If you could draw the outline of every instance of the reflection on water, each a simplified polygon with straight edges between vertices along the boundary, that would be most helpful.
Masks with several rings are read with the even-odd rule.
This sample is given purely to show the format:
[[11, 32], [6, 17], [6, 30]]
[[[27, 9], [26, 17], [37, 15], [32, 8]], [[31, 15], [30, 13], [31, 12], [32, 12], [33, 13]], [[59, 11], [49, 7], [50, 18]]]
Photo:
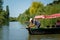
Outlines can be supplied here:
[[1, 27], [0, 25], [0, 40], [9, 40], [9, 26], [3, 26]]
[[28, 40], [60, 40], [60, 35], [59, 37], [60, 34], [52, 34], [50, 35], [29, 35]]
[[3, 36], [3, 40], [9, 40], [9, 26], [3, 26], [2, 32]]
[[60, 40], [60, 34], [56, 34], [46, 35], [29, 35], [28, 31], [26, 30], [24, 25], [23, 25], [18, 22], [11, 22], [10, 21], [9, 26], [2, 26], [0, 29], [0, 40]]
[[2, 40], [2, 28], [0, 28], [0, 40]]

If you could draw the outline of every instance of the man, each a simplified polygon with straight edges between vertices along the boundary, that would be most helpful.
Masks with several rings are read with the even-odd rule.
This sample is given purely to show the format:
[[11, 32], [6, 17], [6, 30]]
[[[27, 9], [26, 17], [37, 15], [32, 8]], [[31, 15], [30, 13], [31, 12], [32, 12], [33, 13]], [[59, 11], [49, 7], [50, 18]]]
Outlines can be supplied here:
[[40, 22], [37, 21], [39, 20], [34, 19], [33, 24], [35, 24], [37, 28], [40, 28], [40, 24], [41, 26]]
[[33, 24], [33, 19], [31, 17], [29, 21], [29, 26], [27, 26], [31, 28], [35, 26], [34, 22]]

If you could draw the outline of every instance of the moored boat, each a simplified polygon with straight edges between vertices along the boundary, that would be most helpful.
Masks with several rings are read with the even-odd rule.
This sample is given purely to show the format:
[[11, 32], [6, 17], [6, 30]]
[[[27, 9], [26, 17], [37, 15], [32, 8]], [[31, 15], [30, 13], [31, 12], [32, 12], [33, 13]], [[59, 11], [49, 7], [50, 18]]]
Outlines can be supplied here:
[[[60, 34], [60, 20], [57, 20], [53, 22], [51, 21], [51, 24], [50, 23], [49, 24], [45, 25], [47, 28], [38, 28], [38, 29], [37, 28], [26, 28], [28, 30], [29, 34], [32, 34], [32, 35], [39, 35], [39, 34]], [[60, 17], [60, 13], [59, 14], [52, 14], [52, 15], [39, 15], [34, 17], [35, 19], [49, 19], [49, 20], [53, 18], [59, 18]], [[40, 25], [41, 27], [44, 27]], [[52, 27], [52, 28], [49, 28], [49, 27]], [[43, 21], [44, 22], [44, 21]], [[45, 24], [45, 23], [44, 24]], [[52, 23], [53, 23], [53, 24]], [[29, 27], [30, 27], [30, 26]], [[32, 26], [33, 27], [33, 26]]]
[[29, 34], [33, 35], [37, 35], [46, 34], [60, 34], [60, 28], [40, 28], [38, 29], [34, 28], [25, 28], [28, 30]]

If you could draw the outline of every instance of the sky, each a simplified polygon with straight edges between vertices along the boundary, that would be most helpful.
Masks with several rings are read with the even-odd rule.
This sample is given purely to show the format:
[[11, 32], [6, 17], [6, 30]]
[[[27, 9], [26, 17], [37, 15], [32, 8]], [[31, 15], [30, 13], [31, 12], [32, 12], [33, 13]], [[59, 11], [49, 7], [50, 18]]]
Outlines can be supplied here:
[[30, 7], [33, 1], [36, 1], [41, 2], [45, 5], [49, 3], [53, 2], [53, 0], [2, 0], [4, 1], [3, 5], [3, 9], [6, 10], [6, 6], [8, 5], [9, 7], [10, 15], [8, 16], [13, 17], [18, 17], [20, 13], [21, 14], [22, 13]]

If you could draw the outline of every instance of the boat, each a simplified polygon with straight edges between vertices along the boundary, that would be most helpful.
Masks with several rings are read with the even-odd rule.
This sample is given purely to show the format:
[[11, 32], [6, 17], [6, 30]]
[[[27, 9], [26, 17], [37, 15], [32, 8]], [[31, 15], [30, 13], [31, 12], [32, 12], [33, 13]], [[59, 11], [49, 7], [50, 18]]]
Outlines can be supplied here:
[[48, 34], [60, 34], [60, 28], [37, 28], [39, 29], [35, 28], [26, 28], [28, 31], [30, 35], [37, 35]]
[[[25, 28], [28, 30], [29, 34], [33, 35], [37, 35], [46, 34], [60, 34], [60, 23], [60, 19], [59, 22], [55, 23], [57, 24], [52, 25], [52, 29], [51, 27], [50, 29], [48, 24], [47, 28], [29, 28], [31, 27]], [[46, 19], [59, 18], [60, 17], [60, 13], [56, 14], [48, 15], [40, 15], [33, 17], [36, 19]], [[58, 23], [59, 25], [57, 25]], [[58, 21], [59, 20], [57, 20], [57, 21]], [[56, 26], [55, 27], [55, 25], [56, 25]]]

